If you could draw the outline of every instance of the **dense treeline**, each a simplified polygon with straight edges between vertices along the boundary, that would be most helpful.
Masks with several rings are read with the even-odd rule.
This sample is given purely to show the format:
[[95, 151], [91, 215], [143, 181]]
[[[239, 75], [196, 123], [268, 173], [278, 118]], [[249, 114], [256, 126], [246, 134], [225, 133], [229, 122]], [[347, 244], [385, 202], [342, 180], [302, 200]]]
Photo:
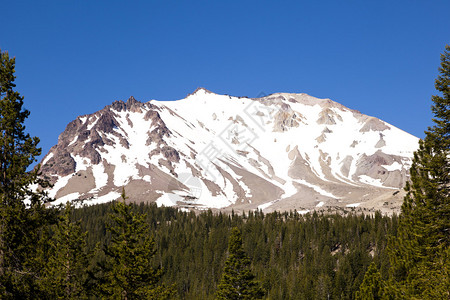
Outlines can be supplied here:
[[[378, 213], [372, 216], [350, 214], [346, 216], [338, 215], [320, 215], [316, 214], [300, 215], [294, 212], [264, 214], [260, 212], [251, 212], [241, 215], [214, 214], [210, 210], [199, 214], [178, 211], [172, 208], [159, 208], [152, 204], [131, 205], [136, 213], [144, 214], [154, 236], [157, 250], [154, 263], [164, 268], [163, 282], [168, 285], [175, 284], [178, 293], [176, 298], [193, 299], [212, 299], [217, 288], [227, 255], [228, 239], [232, 226], [241, 229], [244, 249], [251, 259], [253, 271], [269, 299], [353, 299], [355, 291], [359, 288], [367, 268], [373, 260], [383, 274], [387, 276], [388, 262], [385, 249], [388, 235], [394, 235], [397, 227], [397, 217], [385, 217]], [[76, 209], [73, 214], [73, 220], [81, 221], [82, 230], [88, 232], [87, 244], [91, 251], [99, 244], [107, 245], [111, 239], [107, 226], [113, 203]]]

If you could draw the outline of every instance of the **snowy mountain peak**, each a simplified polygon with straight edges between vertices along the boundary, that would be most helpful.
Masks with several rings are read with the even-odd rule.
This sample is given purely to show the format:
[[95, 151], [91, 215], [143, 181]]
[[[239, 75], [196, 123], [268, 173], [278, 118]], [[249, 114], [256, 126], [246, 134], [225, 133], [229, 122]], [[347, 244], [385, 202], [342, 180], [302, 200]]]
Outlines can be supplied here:
[[212, 92], [207, 89], [202, 87], [198, 87], [195, 91], [190, 94], [188, 94], [188, 98], [190, 96], [203, 96], [209, 94], [216, 94]]
[[54, 184], [54, 188], [48, 192], [60, 202], [79, 199], [92, 203], [110, 201], [119, 197], [123, 186], [131, 198], [137, 201], [155, 201], [159, 204], [201, 209], [207, 208], [285, 210], [293, 209], [304, 210], [357, 206], [384, 209], [389, 212], [398, 206], [393, 193], [405, 185], [413, 152], [417, 147], [418, 139], [376, 118], [361, 114], [329, 99], [320, 99], [304, 94], [278, 93], [258, 98], [235, 97], [215, 94], [202, 87], [184, 99], [175, 101], [151, 101], [144, 104], [131, 97], [126, 102], [118, 101], [93, 114], [82, 116], [69, 123], [59, 139], [42, 161], [42, 171]]

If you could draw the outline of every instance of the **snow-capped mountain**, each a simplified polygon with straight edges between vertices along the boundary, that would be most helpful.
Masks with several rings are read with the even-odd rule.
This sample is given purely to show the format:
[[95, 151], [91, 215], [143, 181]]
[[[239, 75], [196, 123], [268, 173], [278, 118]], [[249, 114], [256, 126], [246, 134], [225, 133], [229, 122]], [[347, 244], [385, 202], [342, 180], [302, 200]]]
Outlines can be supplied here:
[[56, 203], [79, 199], [89, 203], [101, 203], [119, 198], [123, 187], [131, 200], [156, 202], [160, 205], [197, 208], [232, 208], [236, 210], [262, 209], [266, 211], [296, 209], [300, 211], [338, 207], [395, 208], [402, 193], [398, 193], [407, 180], [413, 152], [419, 146], [417, 138], [379, 119], [365, 115], [328, 99], [318, 99], [305, 94], [278, 93], [255, 99], [216, 94], [201, 88], [181, 100], [140, 102], [131, 97], [127, 102], [117, 101], [97, 112], [79, 117], [70, 123], [42, 161], [42, 171], [54, 185], [48, 194], [57, 199]]

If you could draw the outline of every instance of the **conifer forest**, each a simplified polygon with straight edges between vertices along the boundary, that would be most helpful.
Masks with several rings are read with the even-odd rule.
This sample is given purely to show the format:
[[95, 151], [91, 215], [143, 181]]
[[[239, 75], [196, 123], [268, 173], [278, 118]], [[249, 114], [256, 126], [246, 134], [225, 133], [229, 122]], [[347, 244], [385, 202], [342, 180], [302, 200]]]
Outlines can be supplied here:
[[302, 214], [296, 211], [265, 213], [258, 211], [222, 213], [209, 210], [200, 212], [184, 211], [168, 207], [158, 207], [153, 203], [134, 203], [123, 189], [121, 199], [110, 203], [87, 206], [64, 205], [54, 206], [42, 189], [32, 189], [37, 185], [44, 188], [50, 184], [40, 177], [39, 167], [29, 168], [40, 154], [39, 139], [28, 135], [24, 123], [30, 112], [24, 108], [24, 97], [15, 89], [15, 58], [1, 50], [0, 82], [0, 299], [450, 299], [450, 46], [445, 47], [435, 83], [436, 95], [432, 96], [433, 126], [429, 127], [415, 154], [400, 215], [385, 216], [379, 212], [366, 214], [349, 209], [336, 212]]

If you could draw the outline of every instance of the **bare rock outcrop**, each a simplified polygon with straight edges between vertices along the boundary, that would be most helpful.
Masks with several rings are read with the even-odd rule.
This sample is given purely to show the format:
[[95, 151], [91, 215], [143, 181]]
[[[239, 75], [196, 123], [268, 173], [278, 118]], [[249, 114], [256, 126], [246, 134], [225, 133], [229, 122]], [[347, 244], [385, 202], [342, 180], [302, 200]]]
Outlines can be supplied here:
[[301, 116], [300, 114], [293, 111], [289, 105], [289, 104], [284, 103], [279, 107], [282, 108], [278, 110], [274, 117], [274, 124], [273, 131], [276, 132], [283, 132], [288, 130], [293, 127], [298, 127], [301, 121]]
[[67, 150], [61, 149], [58, 147], [53, 147], [51, 152], [53, 155], [41, 168], [42, 173], [51, 176], [57, 175], [61, 176], [65, 176], [71, 174], [75, 171], [76, 165], [75, 161]]
[[382, 131], [390, 129], [390, 127], [388, 126], [382, 121], [374, 117], [368, 117], [365, 121], [364, 119], [364, 124], [362, 128], [361, 127], [360, 132], [377, 131]]

